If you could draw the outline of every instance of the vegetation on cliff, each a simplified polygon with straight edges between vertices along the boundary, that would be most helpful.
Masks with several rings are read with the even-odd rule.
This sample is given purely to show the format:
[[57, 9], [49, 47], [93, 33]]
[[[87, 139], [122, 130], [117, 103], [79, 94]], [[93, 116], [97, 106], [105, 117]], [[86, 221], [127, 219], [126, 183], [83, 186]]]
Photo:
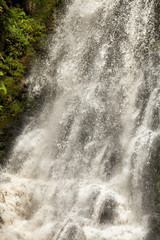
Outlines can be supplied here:
[[42, 38], [45, 36], [48, 29], [54, 28], [54, 16], [61, 8], [64, 1], [62, 0], [18, 0], [14, 1], [10, 0], [0, 0], [0, 23], [1, 27], [0, 38], [0, 159], [7, 145], [8, 140], [12, 137], [10, 131], [11, 127], [17, 120], [20, 113], [25, 110], [30, 101], [27, 92], [27, 90], [23, 83], [23, 79], [26, 73], [28, 65], [41, 47]]

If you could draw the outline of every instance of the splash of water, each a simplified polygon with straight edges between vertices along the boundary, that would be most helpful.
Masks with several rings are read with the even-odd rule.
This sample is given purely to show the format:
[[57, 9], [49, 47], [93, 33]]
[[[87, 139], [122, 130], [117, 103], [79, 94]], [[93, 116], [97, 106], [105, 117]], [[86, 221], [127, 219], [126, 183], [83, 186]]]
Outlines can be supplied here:
[[[123, 1], [117, 0], [74, 0], [70, 6], [61, 24], [49, 45], [48, 58], [39, 65], [35, 65], [30, 76], [26, 81], [30, 84], [32, 93], [37, 94], [45, 85], [50, 89], [49, 94], [40, 113], [26, 127], [17, 139], [6, 169], [1, 172], [0, 203], [1, 228], [0, 233], [0, 240], [143, 240], [148, 232], [148, 210], [144, 202], [144, 169], [150, 161], [150, 153], [153, 143], [160, 133], [158, 120], [153, 120], [153, 112], [160, 106], [160, 93], [158, 80], [158, 74], [151, 49], [154, 42], [154, 0]], [[159, 119], [160, 113], [155, 116]]]

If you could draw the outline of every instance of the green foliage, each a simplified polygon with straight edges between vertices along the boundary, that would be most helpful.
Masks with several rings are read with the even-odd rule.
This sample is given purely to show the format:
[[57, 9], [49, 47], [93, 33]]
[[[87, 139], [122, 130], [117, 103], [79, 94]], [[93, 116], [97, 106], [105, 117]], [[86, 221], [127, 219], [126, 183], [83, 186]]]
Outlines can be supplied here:
[[4, 92], [5, 96], [7, 94], [7, 90], [3, 82], [0, 82], [0, 92]]
[[[41, 46], [42, 37], [46, 36], [47, 28], [46, 23], [48, 27], [48, 19], [49, 19], [52, 14], [63, 1], [64, 0], [13, 0], [0, 0], [0, 23], [1, 27], [0, 40], [0, 159], [3, 154], [6, 143], [8, 140], [7, 134], [8, 130], [8, 126], [14, 122], [18, 115], [25, 110], [26, 107], [30, 104], [30, 100], [27, 93], [27, 89], [23, 85], [23, 78], [26, 71], [26, 67], [31, 60], [35, 55], [37, 50], [39, 50]], [[4, 142], [3, 147], [1, 145], [2, 142]]]
[[[7, 90], [3, 82], [1, 80], [0, 85], [0, 92], [1, 94], [5, 94], [6, 95], [7, 94]], [[2, 107], [4, 106], [0, 105], [0, 111], [4, 108]]]
[[5, 0], [0, 0], [0, 6], [2, 10], [4, 6], [5, 8], [6, 6], [7, 5]]
[[[28, 62], [29, 58], [35, 54], [35, 50], [34, 49], [35, 45], [40, 44], [42, 37], [46, 29], [44, 24], [38, 24], [36, 20], [26, 15], [26, 14], [22, 9], [14, 7], [9, 7], [0, 17], [0, 21], [2, 28], [3, 33], [0, 37], [0, 40], [2, 44], [0, 47], [0, 76], [1, 80], [0, 89], [0, 128], [5, 126], [6, 123], [8, 123], [9, 119], [17, 115], [18, 113], [23, 111], [26, 104], [26, 99], [22, 96], [26, 93], [23, 92], [24, 88], [22, 82], [22, 78], [24, 74], [25, 70], [25, 64]], [[0, 4], [2, 6], [6, 6], [5, 1], [1, 1]], [[25, 62], [23, 61], [25, 56]]]

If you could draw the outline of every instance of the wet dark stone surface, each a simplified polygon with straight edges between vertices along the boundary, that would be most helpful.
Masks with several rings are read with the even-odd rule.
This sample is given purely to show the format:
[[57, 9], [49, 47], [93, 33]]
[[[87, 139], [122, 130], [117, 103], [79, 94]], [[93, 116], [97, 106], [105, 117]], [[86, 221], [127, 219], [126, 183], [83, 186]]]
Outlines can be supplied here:
[[62, 238], [59, 239], [63, 240], [86, 240], [86, 238], [84, 234], [82, 229], [79, 227], [75, 225], [72, 225], [70, 226], [65, 230], [63, 235]]
[[110, 198], [108, 199], [106, 199], [102, 206], [100, 213], [99, 220], [100, 223], [103, 224], [107, 223], [108, 222], [112, 222], [114, 219], [115, 213], [116, 203], [114, 199]]

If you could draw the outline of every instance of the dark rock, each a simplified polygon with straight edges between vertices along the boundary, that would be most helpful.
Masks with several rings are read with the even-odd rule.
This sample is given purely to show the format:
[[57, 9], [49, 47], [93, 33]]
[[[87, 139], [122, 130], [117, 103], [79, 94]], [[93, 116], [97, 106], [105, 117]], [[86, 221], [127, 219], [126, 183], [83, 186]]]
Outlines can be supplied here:
[[101, 205], [99, 212], [99, 223], [101, 224], [105, 224], [111, 222], [115, 221], [114, 220], [115, 215], [115, 211], [117, 204], [115, 200], [116, 199], [112, 199], [114, 198], [110, 196], [106, 198]]
[[64, 240], [86, 240], [86, 238], [83, 231], [79, 226], [71, 224], [70, 226], [66, 227], [66, 228], [62, 234], [62, 237], [59, 239]]
[[152, 113], [151, 119], [150, 126], [152, 130], [157, 130], [159, 128], [160, 124], [160, 110], [158, 106], [153, 108]]
[[156, 235], [157, 234], [152, 231], [151, 231], [145, 236], [144, 240], [159, 240], [160, 238], [160, 236]]
[[4, 222], [4, 221], [0, 215], [0, 225], [5, 223]]

